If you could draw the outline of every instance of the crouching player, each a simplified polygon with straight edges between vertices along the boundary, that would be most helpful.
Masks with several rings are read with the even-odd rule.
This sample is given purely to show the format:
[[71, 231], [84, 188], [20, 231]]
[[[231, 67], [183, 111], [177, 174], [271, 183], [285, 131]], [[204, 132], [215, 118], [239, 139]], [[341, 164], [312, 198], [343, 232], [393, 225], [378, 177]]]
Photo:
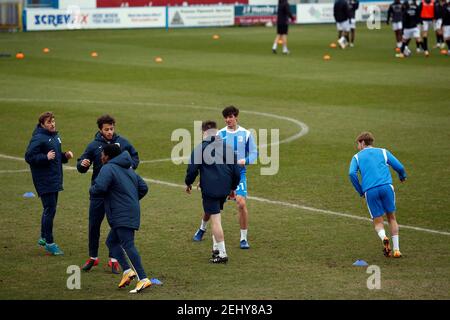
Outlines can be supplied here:
[[[361, 197], [365, 198], [367, 203], [368, 209], [374, 224], [375, 229], [383, 244], [383, 252], [386, 257], [392, 256], [389, 238], [386, 235], [384, 228], [384, 214], [386, 214], [391, 231], [394, 253], [394, 258], [398, 258], [402, 257], [399, 246], [399, 229], [395, 214], [395, 194], [389, 167], [390, 165], [398, 174], [401, 182], [406, 181], [406, 173], [402, 164], [386, 149], [378, 148], [373, 148], [374, 136], [369, 132], [363, 132], [356, 138], [357, 147], [360, 152], [353, 156], [350, 164], [349, 175], [351, 181], [354, 187]], [[358, 177], [358, 171], [360, 172], [362, 184], [360, 184]]]

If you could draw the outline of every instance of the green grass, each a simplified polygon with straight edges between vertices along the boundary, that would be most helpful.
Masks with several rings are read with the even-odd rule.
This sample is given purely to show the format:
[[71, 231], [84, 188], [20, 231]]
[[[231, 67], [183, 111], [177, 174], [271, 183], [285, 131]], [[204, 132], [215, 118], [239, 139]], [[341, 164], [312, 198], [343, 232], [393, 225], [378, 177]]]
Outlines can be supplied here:
[[[234, 104], [244, 111], [258, 111], [296, 119], [309, 125], [309, 134], [280, 146], [280, 170], [276, 176], [259, 175], [261, 165], [250, 167], [248, 177], [249, 195], [368, 218], [366, 206], [355, 193], [347, 177], [349, 161], [355, 152], [354, 139], [360, 131], [369, 130], [374, 133], [377, 145], [389, 148], [404, 164], [410, 177], [405, 185], [395, 181], [399, 223], [450, 233], [450, 150], [448, 146], [450, 121], [449, 58], [434, 51], [429, 59], [416, 55], [406, 59], [394, 59], [394, 37], [389, 27], [374, 32], [358, 26], [356, 47], [345, 51], [327, 47], [336, 35], [333, 25], [291, 27], [289, 38], [291, 56], [274, 55], [269, 51], [275, 33], [273, 28], [245, 28], [45, 32], [0, 35], [1, 52], [24, 51], [25, 60], [0, 58], [0, 154], [22, 158], [38, 115], [45, 110], [54, 111], [65, 150], [70, 149], [79, 157], [96, 132], [96, 117], [109, 112], [117, 118], [117, 131], [133, 143], [143, 160], [169, 158], [174, 144], [170, 138], [173, 130], [183, 127], [193, 132], [193, 120], [213, 119], [223, 124], [220, 112], [225, 105]], [[190, 240], [201, 220], [201, 200], [198, 191], [189, 197], [179, 188], [150, 182], [150, 193], [142, 202], [142, 226], [136, 241], [148, 274], [161, 280], [165, 284], [136, 297], [116, 289], [119, 278], [100, 268], [82, 275], [82, 290], [66, 289], [68, 265], [81, 265], [87, 257], [88, 191], [90, 176], [66, 169], [54, 230], [56, 240], [66, 254], [62, 257], [47, 257], [36, 244], [39, 234], [41, 207], [39, 199], [22, 199], [22, 193], [34, 190], [30, 174], [1, 172], [28, 168], [26, 163], [0, 157], [0, 299], [217, 299], [450, 299], [450, 236], [408, 229], [401, 230], [400, 241], [404, 258], [397, 260], [383, 258], [378, 238], [369, 222], [252, 200], [248, 201], [250, 216], [249, 238], [252, 248], [246, 252], [238, 248], [239, 228], [235, 205], [227, 204], [222, 216], [230, 262], [225, 266], [208, 265], [210, 230], [204, 242], [194, 243]], [[186, 167], [166, 162], [140, 164], [137, 172], [143, 177], [182, 185]], [[282, 140], [300, 131], [293, 122], [242, 112], [239, 123], [248, 128], [279, 128]], [[382, 290], [367, 290], [365, 269], [351, 266], [359, 258], [381, 267]], [[103, 225], [100, 252], [102, 267], [108, 257], [104, 241], [109, 228], [105, 220]], [[331, 62], [321, 60], [326, 52], [332, 55]], [[154, 63], [155, 56], [162, 56], [164, 63]], [[94, 50], [100, 54], [96, 59], [89, 57]], [[220, 41], [211, 40], [216, 33], [221, 35]], [[43, 47], [51, 48], [48, 55], [42, 53]]]

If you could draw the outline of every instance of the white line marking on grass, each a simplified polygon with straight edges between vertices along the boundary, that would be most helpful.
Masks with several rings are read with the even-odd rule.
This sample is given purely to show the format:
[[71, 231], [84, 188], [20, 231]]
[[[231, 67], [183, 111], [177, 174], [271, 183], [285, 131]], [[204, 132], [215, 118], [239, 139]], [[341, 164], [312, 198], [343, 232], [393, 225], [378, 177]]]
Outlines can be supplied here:
[[17, 170], [0, 170], [0, 174], [7, 173], [17, 173], [30, 172], [30, 169], [19, 169]]
[[161, 159], [145, 160], [140, 161], [139, 164], [152, 163], [162, 162], [171, 161], [173, 160], [174, 161], [189, 159], [189, 157], [181, 157], [179, 158], [165, 158]]
[[[0, 98], [0, 101], [21, 102], [30, 103], [28, 102], [67, 103], [98, 104], [118, 105], [151, 106], [177, 107], [217, 111], [219, 109], [193, 104], [171, 104], [163, 103], [141, 102], [128, 102], [93, 100], [65, 99], [39, 99], [17, 98]], [[304, 123], [296, 119], [285, 116], [282, 116], [269, 113], [247, 110], [240, 110], [240, 113], [245, 113], [291, 122], [301, 129], [295, 134], [278, 142], [273, 143], [260, 146], [260, 147], [264, 147], [286, 143], [296, 140], [309, 133], [309, 127]], [[147, 163], [167, 161], [171, 161], [171, 158], [166, 158], [164, 159], [146, 160], [141, 163]]]
[[293, 123], [302, 129], [299, 132], [292, 136], [277, 142], [266, 145], [262, 145], [259, 147], [264, 147], [286, 143], [296, 140], [305, 135], [309, 132], [309, 127], [304, 123], [293, 118], [282, 116], [266, 113], [262, 112], [252, 111], [243, 110], [239, 112], [252, 114], [269, 117], [282, 120], [288, 121]]
[[8, 159], [13, 160], [25, 161], [25, 159], [23, 158], [11, 156], [6, 155], [2, 154], [0, 154], [0, 158]]
[[[249, 196], [248, 199], [270, 204], [304, 210], [322, 214], [330, 215], [347, 218], [369, 222], [373, 222], [371, 219], [350, 214], [338, 212], [306, 206], [282, 201], [273, 200], [257, 197]], [[450, 232], [436, 230], [412, 226], [404, 225], [399, 225], [400, 228], [413, 230], [443, 235], [450, 236]], [[185, 188], [185, 185], [178, 184], [169, 182], [142, 177], [145, 181], [161, 185], [172, 187], [181, 188]], [[0, 154], [0, 158], [2, 158], [19, 161], [24, 161], [23, 158], [16, 157]], [[72, 170], [76, 170], [76, 167], [64, 166], [67, 169]]]

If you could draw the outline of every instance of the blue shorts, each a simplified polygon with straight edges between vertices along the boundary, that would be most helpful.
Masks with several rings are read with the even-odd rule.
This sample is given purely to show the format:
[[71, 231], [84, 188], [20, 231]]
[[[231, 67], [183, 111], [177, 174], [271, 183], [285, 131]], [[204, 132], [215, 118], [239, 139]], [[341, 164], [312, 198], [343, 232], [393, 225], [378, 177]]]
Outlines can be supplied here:
[[382, 216], [386, 213], [392, 213], [396, 211], [395, 202], [395, 194], [393, 186], [389, 184], [384, 185], [373, 188], [366, 191], [365, 195], [368, 208], [370, 214], [372, 219]]
[[216, 214], [220, 213], [223, 208], [225, 201], [226, 203], [227, 197], [219, 198], [214, 198], [203, 195], [202, 196], [203, 206], [205, 214]]
[[246, 175], [245, 173], [241, 173], [241, 177], [240, 182], [236, 190], [236, 196], [248, 197], [247, 196], [247, 186]]

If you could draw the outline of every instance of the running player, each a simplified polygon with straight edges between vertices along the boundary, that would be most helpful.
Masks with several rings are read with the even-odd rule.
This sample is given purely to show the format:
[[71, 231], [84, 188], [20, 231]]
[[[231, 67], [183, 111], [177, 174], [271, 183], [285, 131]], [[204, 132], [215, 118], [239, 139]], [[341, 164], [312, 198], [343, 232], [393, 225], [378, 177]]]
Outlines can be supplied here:
[[[356, 138], [357, 147], [360, 152], [353, 156], [350, 164], [349, 173], [350, 179], [354, 187], [361, 197], [366, 199], [368, 209], [374, 224], [375, 229], [383, 244], [383, 252], [386, 257], [391, 257], [391, 252], [390, 241], [385, 232], [383, 216], [386, 214], [391, 231], [394, 253], [394, 258], [399, 258], [402, 256], [399, 246], [399, 227], [395, 215], [395, 194], [389, 167], [392, 167], [398, 174], [401, 182], [406, 181], [406, 173], [402, 164], [387, 149], [377, 148], [373, 148], [374, 136], [369, 132], [363, 132]], [[361, 184], [358, 178], [358, 171], [361, 176]]]

